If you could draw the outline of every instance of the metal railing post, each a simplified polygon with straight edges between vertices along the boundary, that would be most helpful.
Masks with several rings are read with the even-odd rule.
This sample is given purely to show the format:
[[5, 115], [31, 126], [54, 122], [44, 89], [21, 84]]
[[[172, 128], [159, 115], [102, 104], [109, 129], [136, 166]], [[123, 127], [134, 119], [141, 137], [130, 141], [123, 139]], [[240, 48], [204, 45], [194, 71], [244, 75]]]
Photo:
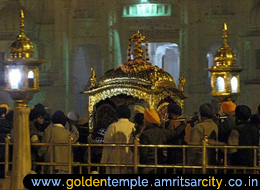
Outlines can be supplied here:
[[54, 153], [55, 145], [51, 145], [51, 146], [46, 147], [49, 148], [50, 148], [50, 164], [51, 162], [50, 169], [50, 174], [53, 174], [53, 168], [56, 168], [54, 167], [53, 167], [53, 163]]
[[[224, 166], [227, 167], [228, 165], [228, 157], [227, 159], [228, 155], [228, 149], [226, 148], [224, 148]], [[224, 174], [228, 173], [227, 172], [226, 168], [225, 170], [224, 168]]]
[[138, 151], [139, 139], [140, 138], [136, 137], [134, 139], [134, 174], [138, 174], [138, 168], [139, 160]]
[[72, 145], [73, 137], [70, 136], [69, 138], [68, 149], [68, 170], [69, 174], [72, 174], [72, 161], [73, 163], [72, 154]]
[[208, 138], [209, 137], [205, 136], [204, 137], [202, 144], [202, 173], [205, 174], [206, 174], [207, 162], [207, 152]]
[[4, 176], [6, 179], [7, 175], [7, 174], [9, 170], [9, 150], [10, 138], [10, 134], [7, 134], [6, 138], [5, 139], [5, 172]]
[[[88, 165], [92, 164], [91, 161], [91, 147], [88, 141], [88, 148], [87, 146], [88, 150], [88, 155], [87, 155], [88, 157], [87, 161]], [[88, 173], [92, 172], [91, 171], [91, 167], [89, 165], [88, 167]]]

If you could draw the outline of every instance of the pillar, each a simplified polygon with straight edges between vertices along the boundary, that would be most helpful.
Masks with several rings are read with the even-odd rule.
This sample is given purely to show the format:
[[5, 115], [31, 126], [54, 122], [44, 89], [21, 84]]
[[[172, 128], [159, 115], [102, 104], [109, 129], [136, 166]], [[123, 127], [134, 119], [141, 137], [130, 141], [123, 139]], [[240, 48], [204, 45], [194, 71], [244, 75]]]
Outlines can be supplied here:
[[25, 176], [31, 172], [31, 148], [30, 143], [29, 122], [29, 118], [30, 108], [27, 107], [27, 104], [20, 102], [16, 102], [14, 113], [14, 121], [13, 125], [14, 133], [14, 140], [13, 153], [12, 166], [11, 185], [11, 189], [24, 189], [23, 180]]

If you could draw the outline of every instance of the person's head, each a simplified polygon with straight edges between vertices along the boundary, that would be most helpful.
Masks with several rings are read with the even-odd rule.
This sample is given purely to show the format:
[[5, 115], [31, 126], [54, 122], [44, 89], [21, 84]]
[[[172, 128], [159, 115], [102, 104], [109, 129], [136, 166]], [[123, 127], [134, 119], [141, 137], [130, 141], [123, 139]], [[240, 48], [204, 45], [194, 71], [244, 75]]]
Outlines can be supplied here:
[[116, 108], [116, 113], [117, 119], [126, 118], [124, 119], [129, 119], [131, 116], [131, 112], [129, 108], [127, 108], [129, 107], [125, 105], [121, 105]]
[[31, 122], [32, 121], [37, 122], [37, 123], [42, 124], [44, 123], [44, 119], [46, 112], [46, 111], [41, 109], [35, 108], [33, 109], [32, 109], [29, 116]]
[[143, 125], [144, 121], [144, 114], [142, 113], [136, 113], [134, 117], [134, 122], [138, 124], [139, 125]]
[[8, 105], [4, 104], [1, 104], [0, 107], [0, 117], [3, 116], [1, 117], [5, 117], [5, 115], [9, 112], [9, 108]]
[[250, 108], [248, 106], [244, 105], [238, 105], [235, 110], [235, 115], [238, 121], [239, 120], [246, 121], [250, 118], [252, 113]]
[[182, 115], [182, 110], [180, 106], [178, 104], [174, 103], [169, 103], [168, 106], [167, 110], [168, 112], [168, 118], [171, 119], [176, 119], [180, 116]]
[[36, 109], [45, 110], [45, 106], [40, 103], [37, 104], [33, 107]]
[[44, 116], [40, 115], [40, 116], [36, 118], [36, 122], [42, 125], [44, 122]]
[[236, 105], [231, 101], [225, 101], [221, 103], [221, 107], [222, 111], [225, 115], [235, 115], [235, 113]]
[[199, 109], [200, 114], [201, 118], [209, 118], [209, 119], [213, 118], [215, 114], [214, 109], [212, 105], [208, 103], [205, 103], [201, 105]]
[[159, 116], [157, 112], [155, 111], [157, 110], [151, 109], [145, 109], [144, 114], [144, 118], [145, 122], [149, 124], [153, 124], [160, 125], [161, 123], [160, 117]]
[[51, 120], [53, 124], [60, 124], [64, 126], [66, 125], [66, 117], [64, 113], [62, 111], [58, 110], [52, 115]]
[[144, 108], [143, 107], [139, 105], [135, 105], [133, 111], [133, 117], [135, 117], [135, 115], [139, 113], [144, 114]]
[[7, 111], [6, 108], [2, 107], [0, 107], [0, 117], [5, 117]]
[[72, 123], [75, 124], [77, 124], [79, 120], [79, 115], [73, 111], [70, 111], [67, 115], [68, 120]]

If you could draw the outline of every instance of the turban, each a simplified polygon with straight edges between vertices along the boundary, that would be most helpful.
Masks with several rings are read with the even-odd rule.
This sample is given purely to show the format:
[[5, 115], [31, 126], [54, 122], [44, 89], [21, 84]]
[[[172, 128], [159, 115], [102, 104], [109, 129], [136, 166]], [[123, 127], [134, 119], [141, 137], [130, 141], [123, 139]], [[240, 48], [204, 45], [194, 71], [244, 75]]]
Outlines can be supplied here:
[[45, 106], [40, 103], [37, 104], [33, 107], [36, 109], [45, 110]]
[[[6, 109], [5, 115], [6, 114], [9, 112], [9, 108], [8, 105], [4, 104], [2, 104], [1, 103], [0, 108], [4, 108]], [[3, 109], [3, 110], [4, 110], [5, 109]]]
[[79, 118], [78, 113], [77, 115], [74, 111], [70, 111], [67, 115], [67, 118], [73, 121], [78, 122]]
[[170, 103], [169, 102], [168, 107], [167, 109], [168, 113], [172, 113], [176, 115], [180, 115], [178, 116], [182, 115], [182, 110], [180, 106], [176, 103]]
[[29, 117], [30, 121], [31, 121], [40, 117], [44, 118], [46, 114], [46, 110], [37, 108], [35, 108], [31, 110]]
[[135, 105], [134, 108], [133, 115], [137, 115], [135, 114], [140, 113], [144, 114], [144, 108], [143, 107], [139, 105]]
[[153, 123], [159, 125], [161, 124], [159, 115], [158, 114], [156, 111], [157, 110], [151, 109], [145, 109], [144, 113], [144, 117], [145, 121], [147, 121], [149, 123]]
[[53, 124], [62, 124], [64, 127], [66, 124], [66, 117], [64, 113], [61, 111], [59, 110], [55, 112], [52, 117], [51, 120]]
[[222, 102], [221, 107], [223, 112], [227, 114], [229, 114], [233, 112], [235, 112], [236, 106], [232, 101], [224, 101], [226, 102]]

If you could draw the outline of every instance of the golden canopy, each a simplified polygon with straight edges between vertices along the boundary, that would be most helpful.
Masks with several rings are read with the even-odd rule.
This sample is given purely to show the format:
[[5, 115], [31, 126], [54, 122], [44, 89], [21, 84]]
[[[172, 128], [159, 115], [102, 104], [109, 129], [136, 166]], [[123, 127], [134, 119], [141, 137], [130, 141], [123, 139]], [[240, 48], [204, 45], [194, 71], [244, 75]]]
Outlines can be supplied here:
[[[177, 88], [174, 78], [168, 73], [162, 69], [156, 66], [153, 66], [152, 63], [148, 62], [149, 58], [148, 51], [148, 41], [146, 41], [146, 37], [138, 32], [129, 39], [128, 56], [128, 61], [115, 68], [108, 71], [104, 74], [98, 83], [96, 83], [96, 78], [94, 70], [92, 68], [92, 75], [89, 83], [86, 87], [84, 93], [89, 95], [89, 104], [90, 126], [91, 128], [91, 120], [94, 116], [94, 128], [100, 120], [96, 116], [100, 102], [106, 100], [116, 106], [122, 104], [128, 104], [126, 105], [134, 104], [141, 100], [147, 103], [150, 108], [156, 109], [160, 112], [164, 105], [167, 105], [169, 101], [173, 101], [182, 106], [184, 98], [187, 98], [183, 92]], [[142, 58], [144, 53], [141, 47], [141, 44], [144, 40], [146, 44], [146, 59]], [[184, 81], [182, 80], [178, 88], [183, 89]], [[135, 49], [131, 48], [132, 43], [135, 43]], [[101, 114], [102, 119], [105, 113]], [[131, 59], [131, 54], [134, 57]]]

